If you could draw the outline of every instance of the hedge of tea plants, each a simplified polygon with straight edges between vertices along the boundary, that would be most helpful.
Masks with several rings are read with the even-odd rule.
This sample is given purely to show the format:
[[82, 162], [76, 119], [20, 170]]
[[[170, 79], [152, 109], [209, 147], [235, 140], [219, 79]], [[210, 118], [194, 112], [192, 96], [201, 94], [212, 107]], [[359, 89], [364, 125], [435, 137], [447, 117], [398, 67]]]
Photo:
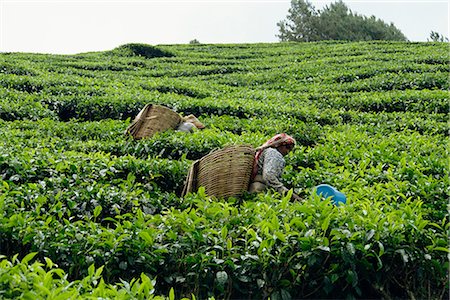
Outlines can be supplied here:
[[[440, 299], [449, 297], [449, 213], [449, 51], [446, 43], [362, 42], [321, 42], [307, 43], [159, 45], [127, 44], [110, 51], [63, 55], [0, 52], [0, 299], [24, 298], [205, 299], [387, 298]], [[297, 138], [297, 147], [287, 156], [283, 182], [304, 200], [296, 202], [271, 190], [261, 194], [245, 194], [238, 198], [219, 199], [206, 195], [203, 189], [181, 198], [182, 187], [191, 163], [214, 150], [228, 145], [247, 144], [256, 147], [275, 134], [285, 132]], [[194, 114], [207, 126], [190, 134], [170, 130], [136, 142], [123, 133], [142, 107], [148, 103], [165, 105], [183, 115]], [[314, 187], [322, 183], [331, 184], [347, 195], [347, 203], [338, 207], [314, 194]]]

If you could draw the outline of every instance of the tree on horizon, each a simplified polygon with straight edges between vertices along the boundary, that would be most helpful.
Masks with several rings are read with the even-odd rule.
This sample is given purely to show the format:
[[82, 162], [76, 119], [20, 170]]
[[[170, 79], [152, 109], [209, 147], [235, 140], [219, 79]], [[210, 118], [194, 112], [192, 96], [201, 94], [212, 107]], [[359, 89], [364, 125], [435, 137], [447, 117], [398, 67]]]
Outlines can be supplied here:
[[308, 42], [312, 41], [329, 40], [363, 41], [376, 40], [408, 41], [406, 37], [393, 23], [388, 24], [372, 15], [371, 17], [362, 16], [352, 12], [342, 0], [336, 2], [326, 6], [323, 10], [316, 10], [312, 4], [306, 0], [291, 0], [291, 7], [285, 20], [278, 22], [279, 32], [277, 36], [281, 41], [301, 41]]

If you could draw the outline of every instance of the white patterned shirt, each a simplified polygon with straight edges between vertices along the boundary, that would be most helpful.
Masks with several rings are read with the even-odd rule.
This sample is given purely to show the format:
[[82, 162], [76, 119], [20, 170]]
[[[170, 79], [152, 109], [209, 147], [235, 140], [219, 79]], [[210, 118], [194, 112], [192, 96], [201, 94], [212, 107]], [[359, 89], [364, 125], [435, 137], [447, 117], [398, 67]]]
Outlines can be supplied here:
[[284, 186], [280, 180], [285, 166], [285, 160], [283, 156], [277, 149], [273, 148], [266, 148], [262, 153], [257, 163], [258, 167], [257, 175], [262, 175], [263, 183], [267, 185], [267, 187], [275, 189], [278, 193], [283, 193], [289, 190]]

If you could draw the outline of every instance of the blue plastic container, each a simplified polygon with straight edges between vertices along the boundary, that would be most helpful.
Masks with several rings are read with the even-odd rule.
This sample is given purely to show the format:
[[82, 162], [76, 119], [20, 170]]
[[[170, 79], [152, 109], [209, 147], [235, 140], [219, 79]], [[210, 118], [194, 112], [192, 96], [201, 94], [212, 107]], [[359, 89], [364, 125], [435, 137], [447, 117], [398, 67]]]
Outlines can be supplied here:
[[337, 189], [330, 185], [326, 184], [321, 184], [316, 187], [316, 194], [325, 198], [331, 197], [331, 201], [338, 207], [341, 203], [345, 204], [346, 202], [346, 197], [343, 193], [338, 191]]

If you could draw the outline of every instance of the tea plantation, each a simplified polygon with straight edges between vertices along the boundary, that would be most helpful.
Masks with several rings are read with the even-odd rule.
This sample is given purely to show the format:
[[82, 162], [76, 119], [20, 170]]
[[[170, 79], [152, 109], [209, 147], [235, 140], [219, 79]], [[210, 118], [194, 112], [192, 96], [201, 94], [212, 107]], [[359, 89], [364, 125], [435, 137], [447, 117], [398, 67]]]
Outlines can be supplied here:
[[[449, 71], [449, 43], [358, 42], [307, 43], [162, 45], [126, 44], [110, 51], [63, 55], [24, 53], [0, 53], [0, 299], [279, 299], [322, 298], [448, 299], [449, 279]], [[224, 199], [206, 196], [204, 189], [181, 198], [184, 181], [191, 163], [213, 150], [232, 144], [249, 144], [256, 147], [275, 134], [285, 132], [295, 137], [299, 145], [286, 157], [287, 165], [282, 180], [305, 200], [298, 203], [274, 192]], [[183, 115], [194, 114], [206, 125], [206, 129], [189, 134], [170, 130], [137, 142], [123, 132], [146, 103], [166, 105]], [[331, 184], [347, 195], [347, 203], [337, 207], [313, 194], [313, 188], [320, 183]]]

